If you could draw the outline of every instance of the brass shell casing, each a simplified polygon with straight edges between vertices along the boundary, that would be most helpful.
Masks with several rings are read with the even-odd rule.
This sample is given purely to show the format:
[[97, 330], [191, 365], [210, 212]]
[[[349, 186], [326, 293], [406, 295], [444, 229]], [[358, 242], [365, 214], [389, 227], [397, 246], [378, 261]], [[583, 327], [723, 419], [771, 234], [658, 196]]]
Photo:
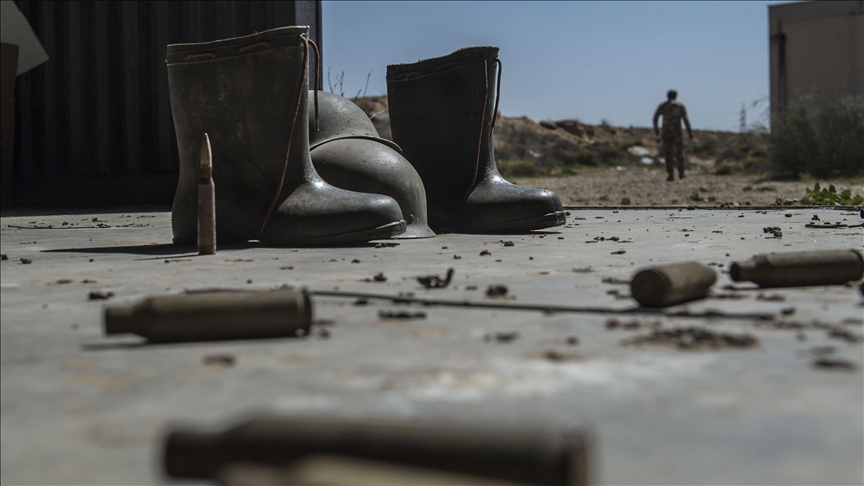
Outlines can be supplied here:
[[784, 287], [838, 285], [861, 279], [864, 274], [864, 258], [858, 250], [835, 250], [777, 253], [755, 255], [750, 261], [734, 262], [730, 265], [730, 278], [735, 281], [748, 281], [756, 283], [761, 287]]
[[639, 269], [631, 280], [631, 295], [643, 307], [664, 307], [699, 299], [706, 297], [709, 289], [716, 281], [716, 274], [711, 268], [697, 262], [686, 262]]
[[146, 338], [151, 342], [177, 342], [292, 337], [302, 331], [308, 333], [312, 318], [312, 303], [306, 291], [276, 290], [272, 291], [217, 291], [155, 297], [148, 298], [130, 306], [114, 306], [105, 309], [105, 334], [132, 333]]

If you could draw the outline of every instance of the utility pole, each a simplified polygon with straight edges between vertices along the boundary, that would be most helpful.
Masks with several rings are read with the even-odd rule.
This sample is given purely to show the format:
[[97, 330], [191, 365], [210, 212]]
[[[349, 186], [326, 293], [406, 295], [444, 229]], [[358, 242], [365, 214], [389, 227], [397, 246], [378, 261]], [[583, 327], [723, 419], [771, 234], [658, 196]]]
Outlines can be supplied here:
[[740, 130], [740, 134], [742, 135], [747, 131], [746, 126], [746, 104], [742, 103], [741, 107], [740, 116], [740, 124], [739, 128]]

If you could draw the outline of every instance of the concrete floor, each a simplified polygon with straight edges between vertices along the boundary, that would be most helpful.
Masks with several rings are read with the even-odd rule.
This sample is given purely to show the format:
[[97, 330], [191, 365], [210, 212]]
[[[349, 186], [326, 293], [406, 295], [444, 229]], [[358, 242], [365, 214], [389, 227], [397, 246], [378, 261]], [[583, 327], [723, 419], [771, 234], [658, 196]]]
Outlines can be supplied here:
[[[862, 248], [863, 228], [805, 229], [814, 214], [824, 221], [861, 222], [857, 212], [828, 209], [609, 209], [572, 209], [566, 228], [521, 235], [445, 235], [423, 240], [391, 240], [399, 246], [378, 248], [373, 244], [342, 248], [281, 249], [260, 247], [221, 249], [213, 256], [198, 256], [193, 248], [171, 246], [170, 211], [2, 216], [2, 274], [0, 480], [3, 484], [148, 484], [169, 482], [158, 468], [163, 436], [172, 425], [187, 424], [219, 428], [256, 413], [499, 425], [515, 423], [540, 427], [586, 426], [597, 434], [596, 481], [605, 484], [864, 484], [864, 397], [861, 296], [856, 285], [760, 291], [739, 283], [740, 290], [727, 290], [729, 262], [772, 251]], [[314, 289], [394, 294], [410, 291], [421, 297], [521, 304], [634, 307], [627, 285], [603, 282], [607, 278], [626, 280], [641, 266], [696, 259], [722, 272], [710, 298], [670, 310], [773, 313], [777, 320], [624, 316], [621, 321], [661, 322], [663, 328], [694, 326], [722, 333], [749, 334], [760, 340], [756, 348], [694, 351], [661, 346], [621, 346], [621, 340], [650, 333], [650, 329], [607, 329], [609, 315], [417, 306], [428, 317], [414, 320], [381, 320], [378, 311], [406, 308], [374, 299], [365, 306], [353, 306], [354, 299], [314, 297], [315, 324], [311, 337], [213, 343], [142, 345], [136, 336], [103, 337], [103, 307], [194, 288], [221, 287], [260, 289], [286, 284]], [[455, 267], [454, 283], [447, 289], [425, 290], [414, 279]], [[813, 364], [819, 355], [853, 364], [854, 370], [816, 368]], [[486, 298], [484, 292], [490, 284], [507, 284], [512, 300]], [[205, 356], [228, 353], [236, 358], [234, 366], [205, 364]], [[109, 301], [87, 300], [92, 289], [116, 294]], [[509, 343], [485, 336], [515, 331], [520, 335]], [[762, 227], [781, 226], [783, 238], [768, 238]], [[852, 339], [830, 337], [829, 329], [843, 329]], [[387, 282], [363, 282], [382, 270]]]

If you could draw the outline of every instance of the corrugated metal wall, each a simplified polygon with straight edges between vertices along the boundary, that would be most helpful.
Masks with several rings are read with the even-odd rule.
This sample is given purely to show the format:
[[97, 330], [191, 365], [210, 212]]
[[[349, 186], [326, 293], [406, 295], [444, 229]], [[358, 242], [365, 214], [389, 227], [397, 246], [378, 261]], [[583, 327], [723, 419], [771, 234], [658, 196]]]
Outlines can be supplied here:
[[178, 154], [169, 100], [165, 57], [167, 44], [209, 41], [290, 25], [311, 25], [313, 39], [321, 46], [321, 0], [305, 1], [14, 1], [31, 24], [51, 60], [16, 79], [16, 123], [15, 174], [12, 205], [16, 207], [56, 207], [117, 206], [171, 203], [177, 180]]

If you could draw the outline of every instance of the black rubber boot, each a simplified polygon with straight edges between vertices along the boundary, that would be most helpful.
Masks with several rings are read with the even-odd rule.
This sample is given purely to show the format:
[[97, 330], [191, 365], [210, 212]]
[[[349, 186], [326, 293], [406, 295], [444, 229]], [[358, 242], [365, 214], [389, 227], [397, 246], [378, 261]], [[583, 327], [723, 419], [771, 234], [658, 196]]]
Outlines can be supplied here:
[[357, 193], [336, 188], [324, 182], [315, 171], [310, 160], [307, 109], [308, 26], [279, 28], [247, 36], [206, 43], [169, 45], [167, 61], [171, 104], [180, 155], [180, 176], [172, 210], [172, 224], [175, 243], [195, 243], [197, 230], [197, 177], [200, 140], [205, 132], [209, 135], [213, 157], [213, 178], [215, 183], [217, 239], [257, 239], [270, 245], [291, 246], [320, 245], [356, 242], [388, 237], [405, 231], [405, 224], [397, 202], [388, 196]]
[[309, 99], [309, 123], [311, 158], [317, 172], [329, 183], [337, 187], [349, 190], [390, 196], [398, 202], [407, 226], [406, 231], [392, 238], [400, 239], [434, 237], [435, 233], [428, 227], [426, 195], [422, 180], [410, 163], [401, 154], [401, 149], [394, 142], [379, 137], [374, 125], [364, 111], [349, 99], [330, 93], [318, 92], [319, 117], [310, 116], [314, 113], [313, 100]]
[[426, 192], [430, 225], [432, 229], [457, 232], [502, 232], [532, 230], [565, 224], [565, 214], [559, 198], [551, 191], [521, 187], [506, 181], [500, 174], [495, 163], [492, 136], [495, 113], [495, 75], [498, 47], [473, 47], [459, 50], [447, 56], [424, 60], [413, 64], [389, 65], [387, 73], [389, 110], [393, 137], [405, 156], [421, 176]]

